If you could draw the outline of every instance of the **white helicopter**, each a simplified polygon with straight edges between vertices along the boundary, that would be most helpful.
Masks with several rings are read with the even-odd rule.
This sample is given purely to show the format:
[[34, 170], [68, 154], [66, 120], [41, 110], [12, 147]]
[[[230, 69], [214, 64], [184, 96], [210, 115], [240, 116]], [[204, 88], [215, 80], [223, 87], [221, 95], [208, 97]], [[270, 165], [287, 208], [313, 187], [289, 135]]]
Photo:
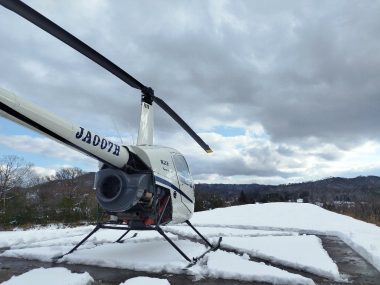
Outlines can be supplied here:
[[[99, 205], [111, 218], [109, 222], [98, 222], [94, 230], [66, 254], [72, 253], [98, 230], [103, 228], [122, 230], [126, 231], [115, 242], [122, 242], [127, 233], [133, 230], [156, 230], [188, 261], [194, 263], [208, 252], [219, 248], [221, 239], [213, 246], [189, 221], [194, 211], [194, 184], [186, 161], [183, 155], [175, 149], [153, 145], [153, 131], [154, 127], [153, 112], [155, 103], [170, 115], [206, 152], [211, 153], [211, 149], [163, 100], [154, 95], [153, 89], [145, 86], [119, 67], [74, 36], [19, 0], [0, 0], [1, 5], [31, 22], [84, 55], [110, 72], [132, 87], [138, 89], [142, 92], [140, 125], [138, 134], [137, 145], [119, 145], [81, 126], [75, 125], [35, 105], [24, 100], [10, 92], [0, 88], [0, 115], [13, 121], [36, 131], [93, 158], [99, 160], [99, 170], [96, 175], [95, 181], [96, 197]], [[186, 223], [199, 235], [209, 248], [205, 253], [198, 257], [191, 259], [167, 236], [160, 226], [169, 223]]]

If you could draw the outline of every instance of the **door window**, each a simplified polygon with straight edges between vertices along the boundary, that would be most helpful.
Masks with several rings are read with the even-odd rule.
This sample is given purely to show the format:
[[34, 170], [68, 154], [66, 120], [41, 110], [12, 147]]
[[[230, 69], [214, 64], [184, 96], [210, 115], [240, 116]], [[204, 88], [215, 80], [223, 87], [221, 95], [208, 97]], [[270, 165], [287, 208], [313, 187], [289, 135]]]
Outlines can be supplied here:
[[185, 159], [182, 155], [174, 155], [173, 158], [176, 168], [179, 181], [182, 183], [187, 185], [191, 187], [193, 186], [193, 182], [187, 163]]

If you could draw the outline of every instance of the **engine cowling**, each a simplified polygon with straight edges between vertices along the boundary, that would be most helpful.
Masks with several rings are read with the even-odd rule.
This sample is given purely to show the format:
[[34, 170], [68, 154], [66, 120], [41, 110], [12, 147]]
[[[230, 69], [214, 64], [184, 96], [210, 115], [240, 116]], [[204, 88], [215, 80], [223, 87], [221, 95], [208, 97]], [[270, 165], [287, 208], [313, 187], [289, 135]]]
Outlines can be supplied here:
[[151, 192], [153, 188], [152, 178], [150, 174], [128, 174], [118, 169], [104, 169], [97, 172], [95, 184], [97, 200], [101, 207], [110, 212], [124, 212], [130, 209], [137, 204], [145, 192]]

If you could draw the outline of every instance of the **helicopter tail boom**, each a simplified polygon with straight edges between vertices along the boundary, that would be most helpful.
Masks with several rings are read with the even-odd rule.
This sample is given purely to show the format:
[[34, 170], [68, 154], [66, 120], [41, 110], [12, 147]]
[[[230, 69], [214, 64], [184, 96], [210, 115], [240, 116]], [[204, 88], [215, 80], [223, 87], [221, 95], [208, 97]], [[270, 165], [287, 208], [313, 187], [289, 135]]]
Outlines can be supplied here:
[[104, 163], [115, 167], [120, 168], [127, 164], [129, 157], [129, 153], [126, 147], [114, 143], [109, 140], [81, 127], [76, 126], [70, 122], [63, 119], [35, 105], [30, 103], [25, 100], [6, 90], [0, 88], [0, 115], [17, 123], [51, 138], [78, 151], [79, 151]]

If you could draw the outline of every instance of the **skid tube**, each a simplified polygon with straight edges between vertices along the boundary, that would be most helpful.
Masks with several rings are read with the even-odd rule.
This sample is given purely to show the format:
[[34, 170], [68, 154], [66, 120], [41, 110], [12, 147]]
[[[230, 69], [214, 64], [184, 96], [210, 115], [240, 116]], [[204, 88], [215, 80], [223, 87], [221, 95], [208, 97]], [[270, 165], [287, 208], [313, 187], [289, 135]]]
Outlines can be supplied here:
[[[98, 223], [92, 231], [84, 238], [69, 251], [64, 254], [59, 256], [53, 257], [53, 261], [57, 261], [65, 256], [70, 254], [75, 251], [93, 235], [100, 229], [107, 229], [120, 230], [125, 231], [114, 243], [123, 243], [123, 239], [130, 231], [147, 230], [155, 230], [161, 235], [162, 235], [167, 242], [182, 255], [182, 257], [190, 263], [189, 266], [196, 264], [198, 260], [205, 256], [209, 252], [219, 249], [222, 239], [220, 236], [217, 243], [213, 246], [188, 220], [184, 222], [193, 229], [196, 234], [203, 240], [208, 248], [204, 253], [197, 257], [189, 258], [167, 235], [159, 225], [145, 226], [129, 226], [120, 224], [110, 223]], [[135, 234], [131, 237], [134, 237], [138, 234]]]

